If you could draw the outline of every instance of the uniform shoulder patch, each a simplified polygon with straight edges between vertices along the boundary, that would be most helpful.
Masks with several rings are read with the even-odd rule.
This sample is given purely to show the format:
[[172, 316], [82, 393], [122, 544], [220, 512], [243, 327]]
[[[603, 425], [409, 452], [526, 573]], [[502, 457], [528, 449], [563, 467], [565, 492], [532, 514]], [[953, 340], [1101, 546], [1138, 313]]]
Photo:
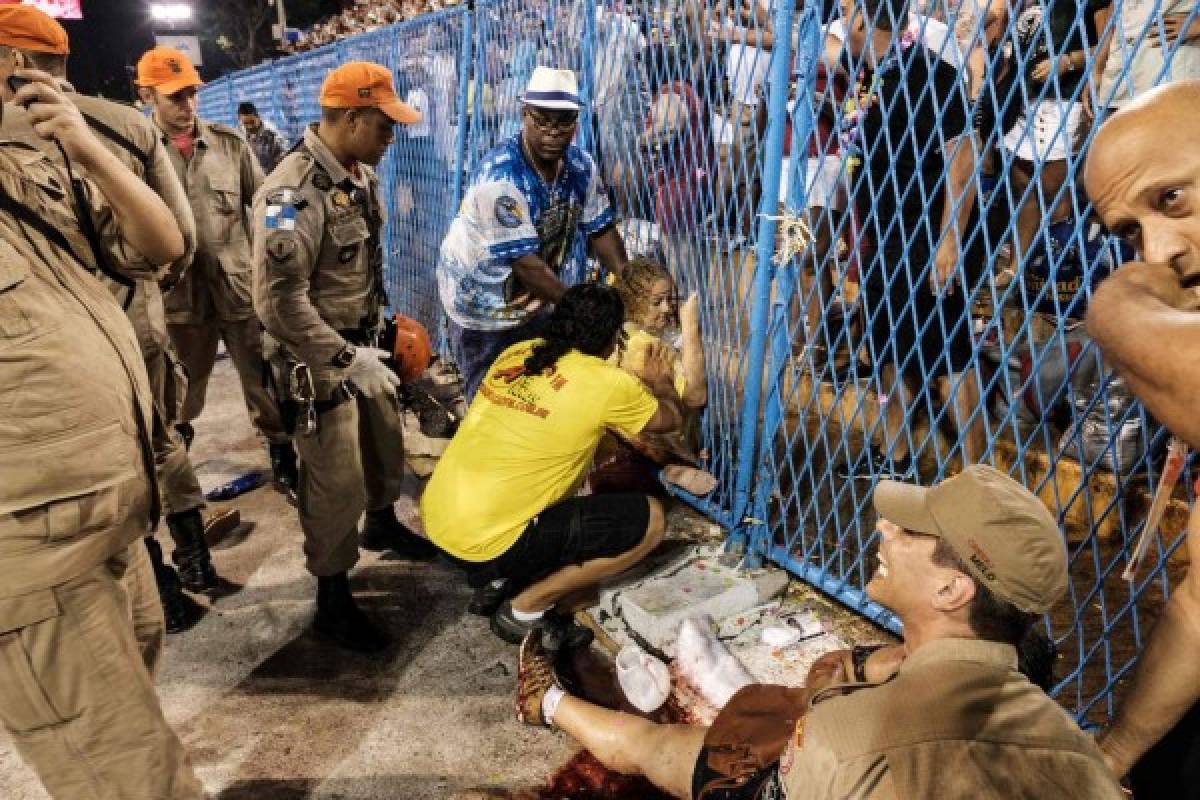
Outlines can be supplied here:
[[518, 228], [523, 222], [523, 214], [519, 203], [516, 198], [508, 195], [502, 195], [496, 199], [494, 206], [494, 214], [498, 223], [507, 228]]
[[266, 194], [265, 198], [264, 225], [267, 230], [278, 230], [289, 231], [295, 229], [297, 212], [308, 205], [296, 188], [284, 187], [269, 190]]

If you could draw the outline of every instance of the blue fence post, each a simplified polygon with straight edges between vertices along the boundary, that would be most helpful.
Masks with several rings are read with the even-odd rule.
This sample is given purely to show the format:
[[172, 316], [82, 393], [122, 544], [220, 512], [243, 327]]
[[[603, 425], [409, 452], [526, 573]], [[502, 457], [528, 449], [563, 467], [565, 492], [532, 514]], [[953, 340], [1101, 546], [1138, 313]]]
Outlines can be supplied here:
[[774, 218], [779, 197], [789, 90], [793, 3], [781, 2], [775, 7], [773, 23], [774, 40], [769, 69], [768, 124], [766, 134], [765, 155], [761, 162], [762, 188], [758, 212], [757, 240], [743, 399], [743, 408], [739, 427], [737, 469], [731, 517], [734, 527], [727, 545], [731, 550], [744, 546], [747, 538], [747, 512], [751, 507], [751, 492], [755, 476], [763, 375], [766, 359], [767, 335], [774, 272], [773, 263], [778, 225]]
[[580, 124], [580, 146], [598, 158], [598, 142], [594, 141], [593, 130], [593, 123], [595, 116], [593, 109], [593, 99], [595, 87], [595, 46], [597, 10], [595, 0], [584, 0], [584, 26], [581, 50], [580, 100], [582, 108]]
[[458, 58], [458, 66], [456, 107], [455, 158], [452, 180], [454, 206], [456, 211], [462, 200], [464, 177], [467, 169], [468, 117], [468, 93], [473, 65], [476, 43], [474, 19], [476, 3], [472, 0], [468, 5], [466, 13], [462, 14], [462, 31], [461, 42]]
[[[790, 172], [785, 208], [787, 215], [805, 216], [808, 188], [807, 159], [798, 155], [806, 152], [814, 129], [814, 81], [819, 56], [816, 14], [807, 5], [797, 26], [797, 34], [794, 107], [792, 113], [792, 157], [789, 164]], [[790, 362], [790, 308], [797, 290], [798, 257], [777, 269], [774, 297], [770, 310], [769, 337], [770, 352], [765, 381], [766, 391], [760, 440], [760, 452], [767, 453], [784, 418], [785, 406], [781, 393], [785, 365]], [[768, 520], [770, 497], [777, 484], [773, 479], [770, 461], [764, 457], [759, 465], [750, 516], [754, 521], [746, 526], [752, 559], [770, 555], [769, 527]]]

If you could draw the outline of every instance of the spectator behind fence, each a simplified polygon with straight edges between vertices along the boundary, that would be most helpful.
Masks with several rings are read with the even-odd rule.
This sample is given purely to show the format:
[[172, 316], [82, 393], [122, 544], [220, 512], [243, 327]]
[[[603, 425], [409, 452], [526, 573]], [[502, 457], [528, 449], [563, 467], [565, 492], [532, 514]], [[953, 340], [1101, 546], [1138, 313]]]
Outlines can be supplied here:
[[699, 298], [694, 294], [680, 308], [675, 282], [663, 264], [646, 258], [633, 258], [617, 286], [625, 306], [624, 343], [613, 356], [613, 362], [632, 374], [647, 380], [646, 369], [664, 359], [671, 365], [672, 380], [685, 418], [679, 430], [666, 434], [644, 434], [632, 439], [617, 436], [612, 451], [598, 461], [588, 481], [594, 493], [604, 494], [634, 491], [651, 494], [664, 494], [662, 482], [677, 485], [696, 495], [706, 495], [716, 487], [715, 477], [701, 468], [698, 452], [699, 415], [707, 403], [707, 381], [701, 332]]
[[600, 162], [606, 176], [612, 175], [615, 163], [623, 157], [628, 161], [628, 149], [633, 146], [639, 131], [639, 113], [645, 102], [642, 96], [647, 86], [643, 55], [647, 42], [636, 19], [617, 2], [608, 0], [596, 4], [596, 22], [594, 110], [594, 122], [599, 135]]
[[[1101, 365], [1083, 324], [1088, 301], [1096, 286], [1118, 266], [1133, 255], [1125, 245], [1109, 236], [1097, 222], [1087, 221], [1080, 224], [1073, 214], [1064, 218], [1047, 220], [1045, 229], [1035, 241], [1018, 278], [1018, 290], [1014, 295], [1014, 315], [1024, 319], [1015, 319], [1004, 329], [1014, 331], [1025, 328], [1009, 355], [1020, 360], [1020, 376], [1012, 388], [1018, 392], [1019, 420], [1030, 426], [1052, 422], [1063, 430], [1073, 415], [1079, 423], [1092, 406], [1092, 400], [1100, 386]], [[1101, 397], [1097, 409], [1108, 444], [1107, 410]], [[1090, 464], [1096, 460], [1096, 454], [1083, 461]], [[1062, 443], [1072, 442], [1070, 430]]]
[[677, 52], [662, 46], [649, 49], [649, 67], [655, 87], [641, 133], [636, 140], [640, 157], [626, 157], [625, 162], [636, 168], [646, 164], [650, 178], [640, 186], [628, 185], [623, 193], [636, 214], [652, 210], [654, 221], [665, 238], [666, 254], [675, 273], [681, 275], [699, 268], [698, 238], [713, 207], [712, 188], [715, 176], [712, 166], [711, 115], [701, 93], [686, 79], [670, 80]]
[[736, 800], [845, 798], [948, 798], [990, 796], [1013, 799], [1116, 800], [1123, 797], [1093, 742], [1055, 701], [1017, 672], [1017, 649], [1036, 619], [1059, 601], [1068, 585], [1066, 546], [1052, 516], [1030, 491], [991, 467], [976, 465], [930, 489], [884, 480], [873, 493], [880, 536], [879, 565], [866, 590], [871, 598], [894, 611], [903, 623], [905, 656], [899, 664], [895, 650], [883, 650], [877, 663], [839, 656], [805, 690], [753, 684], [737, 692], [711, 726], [662, 725], [600, 707], [566, 694], [555, 678], [553, 665], [534, 636], [523, 642], [518, 666], [517, 717], [526, 724], [556, 726], [577, 740], [611, 770], [645, 776], [658, 787], [683, 800]]
[[[1072, 164], [1067, 160], [1076, 147], [1083, 120], [1083, 105], [1077, 97], [1087, 94], [1088, 58], [1097, 41], [1095, 10], [1111, 0], [1059, 0], [1048, 4], [1033, 4], [1018, 16], [1014, 26], [1012, 68], [1021, 73], [1007, 102], [1020, 108], [1018, 119], [1005, 131], [1002, 146], [1013, 157], [1011, 172], [1017, 221], [1012, 249], [1012, 263], [1019, 266], [1042, 222], [1069, 213], [1074, 193], [1062, 191]], [[1033, 187], [1035, 170], [1040, 167], [1040, 178]]]
[[283, 136], [269, 123], [262, 119], [255, 105], [250, 102], [243, 102], [238, 105], [237, 112], [239, 123], [265, 175], [269, 175], [274, 169], [287, 151], [287, 143]]
[[[1200, 187], [1200, 80], [1174, 82], [1134, 100], [1103, 124], [1091, 148], [1085, 174], [1088, 191], [1105, 226], [1131, 243], [1144, 261], [1127, 264], [1101, 285], [1091, 303], [1087, 325], [1104, 353], [1153, 415], [1194, 447], [1200, 448], [1200, 416], [1195, 409], [1200, 392]], [[1200, 779], [1200, 658], [1200, 568], [1200, 513], [1193, 509], [1187, 542], [1191, 566], [1181, 584], [1173, 590], [1141, 659], [1125, 702], [1102, 745], [1108, 762], [1118, 776], [1133, 768], [1134, 783], [1150, 787], [1148, 797], [1178, 797], [1182, 786], [1195, 798]]]
[[1104, 35], [1093, 60], [1092, 92], [1085, 92], [1083, 98], [1090, 114], [1094, 107], [1117, 110], [1159, 83], [1200, 78], [1200, 15], [1194, 0], [1123, 0], [1110, 6], [1097, 15], [1097, 28]]
[[447, 111], [434, 103], [430, 75], [424, 62], [409, 58], [401, 64], [397, 93], [407, 104], [422, 116], [418, 122], [404, 128], [402, 141], [396, 152], [398, 170], [404, 184], [409, 187], [412, 205], [408, 212], [411, 222], [406, 228], [408, 257], [416, 260], [410, 275], [426, 274], [437, 255], [432, 250], [442, 223], [439, 200], [445, 191], [446, 168], [440, 157], [436, 133], [445, 123], [443, 116]]
[[966, 85], [944, 46], [941, 55], [907, 29], [908, 0], [867, 0], [856, 6], [846, 0], [844, 6], [848, 62], [859, 71], [852, 95], [860, 104], [845, 135], [851, 153], [851, 191], [864, 232], [872, 243], [861, 279], [861, 303], [873, 360], [879, 371], [884, 423], [882, 449], [869, 448], [838, 467], [842, 477], [870, 479], [880, 475], [915, 476], [915, 460], [910, 448], [911, 410], [927, 404], [914, 401], [912, 389], [923, 395], [934, 380], [960, 435], [963, 462], [975, 462], [982, 456], [986, 442], [985, 422], [978, 410], [981, 394], [973, 363], [973, 346], [967, 298], [973, 279], [959, 267], [960, 240], [972, 205], [967, 189], [974, 168]]
[[658, 546], [665, 528], [663, 508], [657, 500], [638, 493], [577, 496], [603, 434], [610, 429], [630, 440], [644, 433], [662, 433], [679, 429], [682, 418], [667, 359], [654, 359], [642, 373], [648, 385], [607, 361], [618, 345], [625, 310], [616, 289], [598, 284], [581, 284], [564, 291], [544, 327], [545, 338], [515, 344], [504, 351], [489, 370], [464, 421], [439, 462], [421, 498], [420, 511], [429, 539], [465, 565], [471, 585], [478, 589], [474, 613], [492, 612], [491, 628], [496, 635], [515, 644], [536, 628], [546, 649], [585, 646], [592, 632], [571, 622], [568, 608], [555, 610], [558, 603], [632, 567]]
[[562, 297], [564, 273], [578, 269], [584, 236], [593, 256], [611, 273], [621, 275], [627, 259], [599, 172], [590, 155], [572, 142], [577, 128], [580, 106], [574, 72], [537, 67], [522, 98], [523, 130], [484, 157], [442, 244], [437, 270], [440, 300], [447, 316], [450, 350], [463, 377], [465, 395], [469, 403], [495, 357], [513, 343], [538, 335], [545, 320], [544, 308]]

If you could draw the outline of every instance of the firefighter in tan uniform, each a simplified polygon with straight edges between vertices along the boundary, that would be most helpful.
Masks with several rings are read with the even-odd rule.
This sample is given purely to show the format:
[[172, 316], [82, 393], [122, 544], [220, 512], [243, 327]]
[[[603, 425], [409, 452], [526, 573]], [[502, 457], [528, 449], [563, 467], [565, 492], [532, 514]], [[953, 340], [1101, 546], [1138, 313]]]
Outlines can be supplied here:
[[298, 510], [305, 537], [306, 566], [318, 579], [316, 630], [343, 646], [368, 652], [386, 647], [388, 638], [358, 610], [350, 592], [347, 574], [358, 560], [360, 515], [368, 512], [361, 545], [372, 550], [390, 549], [407, 558], [432, 558], [437, 552], [428, 541], [413, 534], [396, 519], [392, 505], [401, 494], [404, 460], [401, 416], [395, 388], [400, 379], [380, 361], [386, 354], [377, 348], [386, 302], [383, 279], [382, 212], [379, 184], [373, 169], [394, 139], [394, 123], [411, 124], [421, 116], [396, 97], [389, 69], [371, 63], [351, 62], [328, 74], [320, 92], [321, 122], [305, 131], [302, 143], [284, 158], [256, 195], [254, 209], [255, 306], [272, 340], [269, 356], [288, 383], [285, 391], [300, 401], [295, 442], [301, 459]]
[[[105, 278], [105, 282], [124, 306], [138, 338], [161, 424], [154, 426], [155, 461], [164, 510], [175, 548], [173, 558], [181, 570], [178, 574], [164, 563], [160, 547], [154, 537], [147, 537], [168, 631], [175, 632], [188, 628], [202, 615], [199, 607], [181, 591], [181, 583], [193, 592], [216, 589], [217, 578], [204, 537], [204, 527], [200, 512], [206, 502], [183, 442], [175, 428], [185, 386], [168, 338], [159, 281], [176, 283], [190, 263], [195, 247], [195, 225], [187, 199], [152, 124], [134, 109], [103, 99], [78, 95], [64, 78], [69, 45], [67, 34], [57, 21], [30, 5], [0, 7], [0, 96], [10, 101], [12, 92], [5, 82], [14, 70], [30, 64], [56, 77], [62, 90], [81, 111], [98, 139], [166, 203], [183, 235], [186, 248], [184, 255], [153, 275], [129, 285]], [[61, 160], [57, 147], [34, 132], [28, 113], [14, 106], [5, 117], [2, 136], [36, 146], [53, 160]]]
[[67, 174], [29, 144], [0, 142], [0, 475], [0, 720], [52, 796], [61, 800], [108, 797], [192, 799], [205, 797], [182, 745], [164, 719], [151, 679], [159, 651], [137, 640], [134, 630], [162, 629], [162, 616], [152, 590], [153, 573], [142, 541], [160, 514], [152, 447], [153, 403], [136, 335], [110, 291], [90, 273], [118, 264], [145, 277], [185, 253], [184, 241], [168, 208], [88, 131], [85, 121], [46, 73], [23, 69], [17, 74], [36, 81], [17, 92], [15, 103], [28, 104], [38, 134], [57, 139], [74, 164], [92, 180], [75, 190]]
[[263, 383], [262, 328], [254, 312], [251, 296], [250, 227], [246, 210], [263, 179], [254, 154], [239, 132], [226, 126], [196, 118], [197, 88], [203, 84], [193, 66], [180, 51], [160, 46], [144, 54], [138, 64], [137, 82], [143, 99], [153, 108], [153, 121], [190, 203], [196, 221], [197, 247], [192, 266], [164, 296], [170, 338], [189, 375], [189, 383], [181, 414], [184, 437], [190, 442], [192, 422], [202, 411], [219, 341], [223, 340], [238, 373], [252, 422], [266, 440], [278, 490], [294, 492], [296, 477], [295, 455], [277, 408]]

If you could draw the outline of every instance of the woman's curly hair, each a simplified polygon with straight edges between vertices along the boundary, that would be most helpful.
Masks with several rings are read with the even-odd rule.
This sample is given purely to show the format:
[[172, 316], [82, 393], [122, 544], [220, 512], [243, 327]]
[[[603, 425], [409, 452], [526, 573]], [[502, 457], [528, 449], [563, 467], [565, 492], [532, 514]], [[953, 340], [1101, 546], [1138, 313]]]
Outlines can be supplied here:
[[603, 284], [587, 283], [574, 286], [567, 290], [551, 314], [541, 334], [543, 340], [537, 344], [525, 362], [525, 370], [528, 375], [537, 375], [554, 366], [561, 357], [574, 348], [587, 355], [600, 356], [613, 344], [624, 318], [624, 305], [617, 290]]
[[629, 261], [622, 277], [617, 278], [615, 284], [625, 305], [628, 320], [636, 321], [641, 320], [650, 312], [649, 298], [652, 286], [660, 280], [666, 280], [674, 287], [674, 280], [665, 266], [654, 259], [643, 257], [635, 257]]

